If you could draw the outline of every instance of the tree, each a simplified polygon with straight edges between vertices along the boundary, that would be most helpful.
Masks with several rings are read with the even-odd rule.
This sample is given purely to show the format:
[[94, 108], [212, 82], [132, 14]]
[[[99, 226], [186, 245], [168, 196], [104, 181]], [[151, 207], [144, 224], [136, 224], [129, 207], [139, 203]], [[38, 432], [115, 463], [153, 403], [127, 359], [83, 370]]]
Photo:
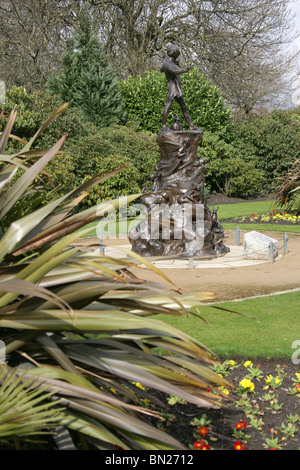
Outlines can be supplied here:
[[1, 50], [0, 65], [1, 75], [0, 79], [6, 82], [7, 88], [13, 85], [24, 86], [29, 89], [39, 88], [44, 85], [48, 74], [55, 66], [64, 48], [64, 43], [68, 35], [69, 29], [76, 17], [74, 9], [75, 0], [50, 0], [46, 2], [42, 0], [2, 0], [0, 6], [0, 44]]
[[[297, 60], [299, 59], [299, 52], [291, 52], [287, 46], [292, 37], [287, 28], [292, 29], [292, 20], [289, 10], [289, 2], [280, 0], [273, 2], [261, 2], [263, 9], [258, 4], [258, 11], [261, 16], [256, 27], [244, 34], [247, 39], [245, 45], [241, 44], [236, 31], [224, 32], [223, 41], [219, 42], [217, 33], [213, 54], [214, 58], [207, 68], [207, 74], [215, 82], [217, 81], [224, 97], [233, 105], [238, 113], [247, 117], [255, 107], [266, 108], [274, 108], [274, 106], [281, 106], [291, 102], [292, 93], [291, 88], [295, 77]], [[251, 23], [252, 13], [248, 12], [242, 22]], [[227, 54], [226, 50], [232, 50], [231, 54]], [[242, 49], [238, 49], [242, 45]]]
[[225, 98], [232, 104], [245, 109], [251, 108], [264, 97], [273, 92], [283, 91], [286, 83], [280, 79], [288, 70], [290, 65], [290, 57], [281, 55], [283, 45], [292, 39], [290, 33], [292, 20], [289, 8], [290, 0], [213, 0], [209, 1], [199, 0], [134, 0], [127, 2], [116, 0], [89, 0], [94, 9], [93, 13], [99, 22], [99, 32], [119, 76], [125, 79], [129, 74], [135, 77], [142, 75], [146, 70], [158, 68], [165, 53], [166, 42], [174, 42], [179, 44], [182, 52], [183, 60], [192, 60], [222, 91]]
[[49, 72], [57, 69], [71, 27], [77, 24], [82, 12], [87, 10], [97, 22], [97, 32], [112, 65], [119, 78], [127, 78], [129, 74], [137, 77], [150, 70], [159, 68], [164, 55], [166, 42], [174, 42], [180, 44], [183, 60], [193, 61], [222, 91], [225, 98], [232, 104], [247, 109], [272, 93], [280, 96], [286, 85], [282, 78], [290, 67], [290, 59], [282, 47], [291, 40], [292, 20], [290, 9], [291, 0], [107, 0], [50, 0], [46, 2], [39, 0], [2, 0], [0, 7], [0, 43], [3, 53], [0, 59], [1, 79], [14, 84], [36, 87], [43, 86]]
[[113, 73], [102, 45], [97, 38], [93, 28], [92, 21], [88, 16], [84, 15], [79, 20], [78, 27], [73, 36], [69, 39], [67, 51], [63, 58], [63, 66], [60, 72], [56, 75], [52, 75], [46, 84], [49, 92], [58, 96], [64, 101], [72, 101], [72, 104], [77, 107], [81, 113], [84, 120], [93, 123], [99, 127], [105, 127], [115, 122], [124, 122], [125, 118], [125, 114], [121, 96], [117, 79]]

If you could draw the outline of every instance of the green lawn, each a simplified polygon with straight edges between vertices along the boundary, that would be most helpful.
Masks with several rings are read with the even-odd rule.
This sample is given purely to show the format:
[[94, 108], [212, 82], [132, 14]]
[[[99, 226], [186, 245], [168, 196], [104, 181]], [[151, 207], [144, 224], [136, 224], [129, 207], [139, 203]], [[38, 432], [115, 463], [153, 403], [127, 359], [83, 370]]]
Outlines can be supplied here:
[[286, 225], [264, 224], [258, 224], [250, 223], [252, 224], [230, 223], [223, 223], [222, 221], [222, 225], [225, 231], [226, 230], [235, 230], [238, 226], [240, 230], [249, 231], [255, 230], [256, 231], [266, 231], [266, 232], [270, 231], [279, 232], [294, 233], [299, 234], [300, 232], [300, 226], [298, 225]]
[[219, 205], [218, 214], [218, 219], [222, 220], [237, 217], [245, 216], [253, 214], [260, 214], [266, 212], [271, 212], [272, 209], [274, 209], [274, 201], [260, 201], [258, 202], [248, 202], [233, 204], [227, 204]]
[[[162, 320], [178, 328], [204, 344], [220, 357], [228, 358], [238, 356], [245, 358], [265, 357], [272, 358], [280, 357], [289, 359], [295, 351], [292, 347], [293, 342], [300, 339], [300, 291], [297, 292], [246, 300], [237, 302], [230, 302], [214, 305], [245, 314], [243, 315], [227, 312], [202, 304], [198, 309], [198, 313], [211, 323], [209, 325], [192, 315], [181, 317], [172, 317], [167, 315], [159, 316]], [[244, 315], [251, 315], [251, 319]]]
[[[115, 225], [112, 223], [108, 226], [104, 226], [104, 232], [109, 235], [113, 235], [117, 234], [117, 235], [121, 234], [124, 235], [128, 233], [128, 228], [131, 229], [133, 225], [137, 225], [138, 224], [140, 220], [138, 218], [136, 221], [130, 220], [128, 218], [127, 222], [126, 220], [117, 221]], [[85, 237], [90, 237], [97, 236], [99, 225], [98, 227], [99, 222], [93, 222], [89, 224], [87, 224], [85, 228], [89, 228], [90, 226], [91, 231], [87, 233], [83, 236]]]
[[[224, 220], [254, 214], [268, 213], [275, 208], [274, 201], [261, 201], [257, 202], [249, 202], [234, 204], [225, 204], [219, 206], [218, 215], [219, 220]], [[235, 230], [237, 226], [242, 230], [246, 230], [249, 231], [254, 230], [294, 233], [300, 233], [300, 225], [283, 225], [251, 223], [232, 223], [222, 222], [222, 225], [225, 230]]]
[[[164, 321], [168, 322], [203, 343], [219, 356], [229, 358], [237, 355], [244, 358], [267, 357], [278, 357], [291, 358], [294, 351], [292, 347], [293, 342], [300, 339], [300, 292], [292, 293], [247, 300], [239, 302], [230, 302], [216, 305], [222, 307], [251, 316], [251, 318], [233, 313], [227, 312], [205, 305], [199, 307], [199, 312], [211, 324], [206, 324], [201, 320], [191, 315], [187, 317], [178, 317], [160, 316]], [[258, 213], [267, 212], [272, 209], [272, 201], [262, 201], [253, 203], [229, 204], [219, 206], [218, 217], [223, 219]], [[300, 233], [300, 227], [290, 225], [256, 224], [239, 224], [240, 230], [253, 230], [289, 232]], [[127, 234], [128, 225], [127, 221], [122, 221], [116, 225], [117, 233]], [[238, 224], [221, 223], [225, 229], [235, 229]], [[90, 233], [86, 236], [95, 236], [97, 223], [92, 223]]]
[[[269, 212], [274, 208], [274, 201], [260, 201], [258, 202], [249, 202], [234, 204], [228, 204], [220, 205], [218, 211], [218, 216], [219, 220], [224, 220], [236, 217], [251, 215], [251, 214]], [[222, 225], [225, 230], [235, 230], [238, 225], [241, 230], [272, 231], [295, 233], [300, 233], [300, 225], [286, 225], [264, 224], [253, 224], [231, 223], [222, 222]], [[138, 223], [131, 220], [126, 222], [125, 220], [117, 222], [115, 229], [112, 224], [108, 232], [112, 235], [116, 232], [118, 234], [126, 234], [128, 231], [128, 225], [132, 226]], [[91, 227], [91, 231], [84, 236], [88, 237], [97, 236], [97, 222], [94, 222], [86, 226]]]

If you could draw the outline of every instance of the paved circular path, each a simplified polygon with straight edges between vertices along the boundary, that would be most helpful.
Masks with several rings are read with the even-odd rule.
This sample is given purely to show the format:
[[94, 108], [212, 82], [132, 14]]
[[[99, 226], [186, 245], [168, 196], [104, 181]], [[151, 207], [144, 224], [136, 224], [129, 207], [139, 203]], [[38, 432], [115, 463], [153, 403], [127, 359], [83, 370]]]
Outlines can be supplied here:
[[[189, 260], [162, 260], [154, 263], [183, 293], [200, 292], [211, 292], [215, 294], [214, 301], [232, 300], [293, 290], [300, 288], [300, 236], [295, 234], [289, 234], [288, 247], [288, 253], [283, 254], [283, 234], [276, 232], [260, 232], [278, 240], [279, 244], [279, 256], [273, 264], [267, 261], [249, 260], [243, 259], [243, 236], [245, 232], [241, 232], [240, 247], [235, 246], [235, 230], [227, 230], [225, 234], [225, 244], [231, 248], [231, 252], [215, 259], [194, 260], [193, 269], [190, 269]], [[147, 268], [140, 266], [130, 270], [141, 279], [154, 281], [172, 287], [166, 280]], [[127, 240], [108, 240], [104, 241], [106, 253], [117, 255], [117, 245], [130, 249], [130, 245]]]

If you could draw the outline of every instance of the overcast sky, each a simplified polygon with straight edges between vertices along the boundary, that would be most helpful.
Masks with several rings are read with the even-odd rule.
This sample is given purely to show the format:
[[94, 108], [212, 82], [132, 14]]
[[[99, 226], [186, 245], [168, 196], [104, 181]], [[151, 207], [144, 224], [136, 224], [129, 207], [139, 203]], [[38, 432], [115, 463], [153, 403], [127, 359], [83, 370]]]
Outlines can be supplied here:
[[[292, 50], [296, 52], [296, 51], [300, 51], [300, 0], [291, 1], [291, 11], [295, 14], [294, 23], [295, 23], [294, 32], [298, 33], [298, 37], [295, 39], [291, 45]], [[298, 62], [296, 66], [295, 75], [298, 74], [299, 78], [295, 80], [293, 87], [292, 94], [292, 105], [300, 105], [300, 54], [299, 56]]]
[[295, 31], [298, 31], [298, 39], [294, 41], [294, 43], [300, 50], [300, 0], [295, 0], [297, 1], [291, 2], [291, 9], [295, 16], [294, 23], [295, 21]]

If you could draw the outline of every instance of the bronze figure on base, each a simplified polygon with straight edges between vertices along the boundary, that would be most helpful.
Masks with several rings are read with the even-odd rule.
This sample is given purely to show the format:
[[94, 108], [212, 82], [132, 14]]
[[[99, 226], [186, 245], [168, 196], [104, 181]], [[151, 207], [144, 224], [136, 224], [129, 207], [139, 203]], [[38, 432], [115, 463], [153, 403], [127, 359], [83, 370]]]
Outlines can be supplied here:
[[[176, 61], [180, 53], [178, 46], [168, 43], [167, 48], [168, 59], [160, 69], [164, 72], [169, 83], [167, 99], [162, 118], [162, 127], [157, 136], [157, 142], [160, 149], [160, 160], [156, 167], [156, 171], [150, 178], [153, 183], [151, 190], [145, 186], [142, 198], [146, 218], [128, 233], [133, 251], [143, 256], [186, 256], [193, 252], [195, 256], [215, 256], [230, 251], [223, 243], [224, 231], [220, 223], [217, 219], [217, 209], [210, 213], [205, 194], [205, 178], [208, 171], [206, 166], [207, 160], [198, 158], [197, 149], [204, 132], [193, 124], [186, 105], [180, 83], [180, 74], [189, 71], [191, 66], [181, 70]], [[174, 99], [180, 104], [185, 119], [190, 130], [184, 130], [178, 116], [174, 117], [174, 122], [169, 129], [166, 124], [168, 114]]]
[[189, 71], [193, 66], [191, 65], [184, 69], [181, 69], [178, 65], [177, 59], [180, 54], [179, 46], [169, 43], [167, 46], [167, 54], [169, 58], [167, 61], [165, 61], [161, 68], [161, 72], [165, 73], [166, 78], [169, 83], [168, 88], [168, 92], [166, 104], [163, 112], [162, 123], [162, 129], [167, 128], [166, 123], [168, 114], [174, 100], [174, 99], [178, 102], [181, 107], [184, 117], [188, 124], [190, 129], [196, 129], [196, 126], [194, 126], [191, 119], [184, 99], [184, 95], [181, 88], [180, 76], [181, 74]]

